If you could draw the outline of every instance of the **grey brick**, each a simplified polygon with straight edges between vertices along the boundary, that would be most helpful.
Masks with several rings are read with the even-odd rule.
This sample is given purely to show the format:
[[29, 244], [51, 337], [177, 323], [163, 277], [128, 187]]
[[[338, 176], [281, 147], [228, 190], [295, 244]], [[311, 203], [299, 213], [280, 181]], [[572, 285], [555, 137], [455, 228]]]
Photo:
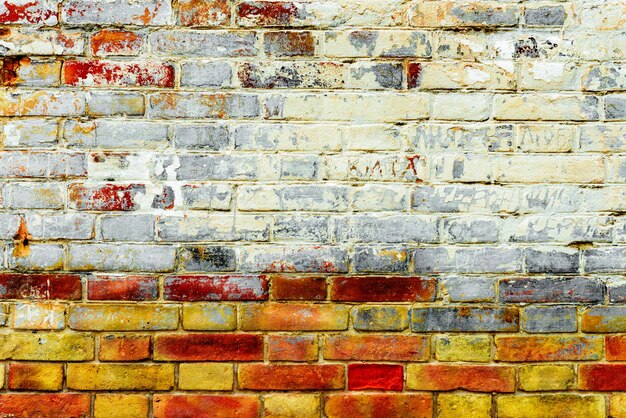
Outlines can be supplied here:
[[8, 265], [10, 269], [21, 271], [44, 271], [63, 270], [64, 249], [63, 245], [53, 244], [35, 244], [31, 243], [29, 246], [30, 254], [25, 257], [13, 257], [13, 245], [7, 247]]
[[187, 149], [199, 149], [207, 151], [222, 151], [228, 149], [230, 144], [228, 127], [220, 124], [205, 124], [201, 125], [173, 125], [173, 138], [176, 148]]
[[152, 118], [175, 119], [223, 119], [228, 118], [249, 119], [259, 116], [260, 109], [259, 100], [256, 95], [248, 94], [191, 92], [163, 92], [150, 95], [147, 115]]
[[332, 151], [338, 151], [341, 147], [342, 134], [337, 126], [325, 124], [285, 124], [248, 124], [235, 126], [232, 134], [235, 144], [235, 150], [270, 150], [303, 151], [315, 150]]
[[212, 210], [228, 210], [231, 208], [232, 194], [232, 189], [229, 185], [217, 184], [213, 185], [209, 184], [196, 184], [192, 185], [186, 185], [182, 186], [183, 205], [185, 209]]
[[522, 329], [527, 332], [532, 333], [546, 333], [573, 332], [577, 332], [577, 310], [575, 307], [559, 306], [533, 306], [524, 309], [522, 317]]
[[615, 94], [605, 96], [605, 114], [607, 120], [626, 120], [626, 94]]
[[261, 162], [269, 165], [269, 169], [263, 170], [263, 177], [270, 180], [309, 180], [318, 179], [320, 172], [320, 160], [318, 156], [312, 155], [269, 155]]
[[[350, 65], [348, 87], [355, 88], [378, 89], [402, 89], [404, 80], [404, 70], [401, 63], [366, 63], [361, 62]], [[373, 77], [374, 83], [370, 81]]]
[[583, 303], [600, 302], [604, 300], [605, 286], [601, 281], [582, 277], [561, 277], [557, 278], [548, 277], [544, 278], [534, 278], [504, 279], [499, 282], [500, 298], [501, 302], [518, 303], [547, 303], [551, 302], [568, 303]]
[[626, 302], [626, 278], [618, 277], [612, 277], [607, 280], [607, 286], [609, 297], [609, 301], [612, 303], [622, 303]]
[[562, 26], [565, 22], [566, 15], [564, 7], [560, 5], [555, 6], [544, 6], [540, 7], [526, 8], [524, 12], [525, 24], [531, 26]]
[[352, 322], [355, 330], [364, 331], [402, 331], [408, 328], [409, 323], [408, 319], [408, 308], [397, 306], [360, 306], [353, 309], [352, 314]]
[[250, 32], [208, 31], [160, 31], [151, 34], [149, 40], [152, 49], [157, 55], [180, 56], [225, 57], [256, 56], [258, 52], [256, 47], [257, 39], [256, 33]]
[[223, 246], [186, 246], [180, 248], [178, 253], [179, 263], [179, 268], [184, 271], [201, 272], [217, 272], [234, 271], [236, 266], [236, 249]]
[[0, 177], [35, 178], [57, 178], [80, 177], [86, 177], [87, 173], [87, 155], [83, 153], [51, 152], [28, 152], [6, 151], [0, 153]]
[[534, 247], [525, 249], [525, 256], [526, 268], [529, 273], [577, 273], [579, 270], [579, 253], [577, 249], [562, 247]]
[[588, 249], [583, 252], [583, 256], [585, 261], [585, 272], [624, 272], [626, 269], [626, 247], [602, 247], [600, 248]]
[[344, 248], [333, 246], [298, 246], [294, 245], [284, 246], [266, 246], [241, 247], [241, 253], [240, 270], [247, 272], [330, 272], [343, 273], [347, 272], [348, 253]]
[[91, 115], [102, 116], [120, 115], [137, 116], [142, 116], [145, 111], [145, 98], [142, 93], [128, 92], [103, 92], [91, 91], [86, 97], [87, 110]]
[[61, 10], [62, 22], [72, 25], [85, 24], [147, 25], [166, 25], [172, 22], [172, 9], [170, 0], [146, 0], [141, 2], [137, 2], [133, 0], [113, 0], [101, 1], [70, 0], [62, 2]]
[[173, 271], [175, 263], [175, 250], [174, 246], [157, 245], [113, 244], [71, 244], [69, 246], [69, 268], [73, 270], [86, 271], [130, 271], [163, 272]]
[[464, 273], [497, 273], [522, 272], [522, 259], [523, 253], [521, 249], [508, 247], [486, 247], [474, 248], [445, 246], [447, 247], [428, 247], [416, 249], [413, 256], [415, 272], [432, 273], [441, 272]]
[[483, 213], [513, 213], [519, 210], [519, 189], [497, 186], [453, 185], [455, 186], [419, 186], [415, 188], [412, 198], [412, 209], [422, 212], [432, 212], [437, 213], [441, 212], [454, 213], [462, 212]]
[[441, 287], [440, 291], [444, 298], [448, 297], [451, 302], [491, 302], [495, 301], [496, 293], [496, 279], [492, 277], [470, 276], [458, 276], [454, 275], [441, 278]]
[[41, 225], [41, 234], [33, 238], [50, 239], [93, 239], [95, 222], [95, 215], [91, 214], [75, 214], [43, 215], [39, 221]]
[[167, 146], [167, 132], [168, 128], [166, 124], [151, 122], [131, 120], [120, 121], [110, 120], [100, 120], [85, 122], [69, 120], [65, 123], [64, 137], [70, 147], [83, 148], [131, 149], [135, 148], [144, 149], [159, 149]]
[[270, 220], [266, 217], [250, 215], [240, 215], [236, 217], [230, 214], [209, 214], [211, 215], [166, 216], [160, 217], [157, 222], [158, 235], [161, 240], [174, 242], [189, 241], [237, 241], [241, 240], [252, 241], [267, 241], [269, 237]]
[[183, 62], [181, 68], [181, 86], [202, 87], [213, 87], [217, 88], [232, 87], [232, 72], [231, 65], [226, 62], [217, 61], [203, 62], [190, 61], [188, 62]]
[[279, 210], [283, 211], [296, 210], [333, 212], [346, 211], [348, 207], [350, 188], [349, 186], [330, 184], [322, 184], [262, 186], [240, 186], [236, 205], [241, 211], [258, 211]]
[[322, 216], [288, 215], [281, 215], [274, 218], [273, 236], [275, 241], [297, 241], [327, 243], [329, 240], [329, 218]]
[[409, 188], [404, 186], [392, 186], [372, 184], [367, 184], [355, 189], [352, 201], [352, 208], [356, 211], [364, 212], [369, 211], [375, 212], [380, 211], [403, 211], [408, 207], [409, 195]]
[[462, 218], [448, 218], [444, 219], [444, 229], [447, 242], [462, 243], [493, 243], [498, 241], [499, 237], [499, 231], [501, 227], [501, 221], [499, 218], [475, 217], [466, 217]]
[[375, 273], [400, 272], [408, 272], [409, 252], [405, 246], [356, 246], [354, 250], [353, 269], [358, 272]]
[[518, 330], [519, 324], [519, 313], [517, 308], [507, 307], [503, 308], [487, 307], [430, 307], [428, 308], [412, 308], [410, 312], [411, 328], [412, 332], [514, 332]]
[[215, 180], [246, 180], [258, 178], [260, 159], [257, 155], [179, 155], [177, 156], [158, 156], [155, 162], [155, 169], [158, 169], [156, 178], [164, 180], [168, 178], [170, 171], [174, 173], [176, 180], [196, 181]]
[[106, 241], [132, 241], [142, 242], [153, 241], [155, 237], [155, 220], [153, 215], [149, 214], [125, 214], [123, 215], [106, 215], [100, 218], [99, 233], [99, 239]]
[[1, 191], [2, 195], [0, 206], [12, 209], [59, 209], [63, 208], [65, 190], [62, 184], [51, 182], [42, 183], [36, 182], [18, 182], [14, 183], [9, 183], [5, 184]]
[[380, 217], [368, 215], [353, 215], [349, 217], [335, 220], [334, 227], [337, 241], [373, 242], [390, 243], [431, 243], [438, 242], [439, 238], [438, 229], [438, 218], [433, 216], [421, 215], [399, 215]]
[[58, 130], [58, 122], [51, 120], [34, 119], [30, 120], [23, 120], [7, 121], [0, 124], [0, 136], [5, 148], [11, 148], [32, 147], [47, 148], [55, 146], [57, 142]]
[[569, 243], [582, 241], [587, 242], [611, 242], [615, 222], [614, 218], [606, 216], [550, 216], [541, 215], [522, 218], [511, 218], [507, 220], [505, 228], [507, 229], [510, 241], [515, 242], [558, 242]]

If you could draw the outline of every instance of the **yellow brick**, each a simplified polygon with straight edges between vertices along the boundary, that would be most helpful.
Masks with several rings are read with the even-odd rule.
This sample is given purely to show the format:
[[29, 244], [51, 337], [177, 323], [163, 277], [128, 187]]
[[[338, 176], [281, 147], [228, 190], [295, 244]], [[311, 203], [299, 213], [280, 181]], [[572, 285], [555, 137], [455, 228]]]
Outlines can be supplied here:
[[174, 305], [144, 305], [90, 304], [88, 305], [77, 305], [69, 307], [69, 325], [72, 329], [83, 330], [115, 331], [138, 330], [169, 330], [178, 328], [178, 307]]
[[50, 363], [12, 363], [9, 369], [8, 384], [10, 389], [34, 390], [49, 391], [57, 391], [61, 390], [63, 382], [63, 365]]
[[491, 396], [480, 394], [465, 394], [443, 393], [438, 395], [438, 418], [491, 418]]
[[13, 306], [11, 310], [11, 323], [13, 328], [22, 329], [42, 330], [47, 329], [63, 329], [65, 326], [65, 306], [61, 304], [49, 303], [18, 303]]
[[184, 329], [191, 330], [234, 330], [237, 326], [237, 312], [236, 307], [232, 305], [212, 304], [185, 304], [183, 307], [183, 317], [182, 321]]
[[437, 338], [436, 345], [436, 358], [440, 361], [457, 361], [480, 362], [489, 362], [491, 353], [491, 339], [489, 336], [477, 335], [459, 335], [457, 336], [441, 336]]
[[107, 394], [98, 394], [95, 399], [94, 410], [94, 418], [146, 418], [148, 415], [148, 398], [142, 395], [129, 395]]
[[266, 396], [264, 401], [266, 418], [312, 418], [319, 417], [320, 413], [320, 398], [316, 395], [276, 394], [278, 395], [270, 395]]
[[232, 364], [210, 363], [182, 363], [179, 368], [179, 388], [185, 390], [232, 390], [234, 379], [234, 370]]
[[498, 418], [558, 418], [562, 417], [573, 418], [605, 418], [605, 404], [604, 397], [599, 395], [590, 395], [586, 396], [574, 395], [535, 395], [529, 396], [507, 395], [497, 397], [497, 414]]
[[37, 333], [13, 331], [7, 334], [0, 334], [0, 359], [27, 360], [50, 361], [80, 361], [93, 360], [94, 356], [94, 337], [88, 334], [78, 333], [65, 333], [43, 332]]
[[519, 368], [519, 379], [520, 389], [527, 391], [537, 391], [566, 390], [570, 389], [574, 386], [575, 380], [575, 373], [572, 366], [566, 365], [526, 365]]
[[67, 384], [70, 389], [87, 390], [168, 390], [174, 388], [174, 364], [68, 364], [67, 371]]
[[610, 418], [626, 418], [626, 394], [621, 393], [619, 394], [615, 394], [611, 395], [609, 399], [610, 411]]

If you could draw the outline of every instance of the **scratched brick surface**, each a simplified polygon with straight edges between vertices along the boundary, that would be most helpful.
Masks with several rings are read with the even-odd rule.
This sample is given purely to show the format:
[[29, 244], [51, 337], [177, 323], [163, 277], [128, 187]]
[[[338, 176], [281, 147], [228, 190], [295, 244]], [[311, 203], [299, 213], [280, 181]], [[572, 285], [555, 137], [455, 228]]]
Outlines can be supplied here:
[[47, 418], [336, 418], [626, 418], [626, 18], [625, 0], [5, 0], [0, 1], [0, 417]]

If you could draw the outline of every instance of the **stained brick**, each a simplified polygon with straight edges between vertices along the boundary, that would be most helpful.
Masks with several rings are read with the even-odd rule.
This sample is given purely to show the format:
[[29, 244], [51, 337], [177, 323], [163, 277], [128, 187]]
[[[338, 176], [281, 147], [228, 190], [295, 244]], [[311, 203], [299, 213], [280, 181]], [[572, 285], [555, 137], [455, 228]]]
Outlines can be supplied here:
[[23, 274], [5, 273], [0, 275], [0, 297], [3, 299], [54, 299], [77, 300], [81, 299], [82, 293], [81, 276], [73, 274]]
[[367, 276], [357, 277], [335, 277], [331, 279], [330, 290], [330, 299], [337, 301], [348, 301], [355, 302], [359, 301], [372, 302], [422, 302], [434, 300], [436, 293], [436, 279], [429, 278], [392, 276], [388, 277]]
[[153, 409], [155, 418], [193, 417], [198, 418], [222, 417], [255, 418], [259, 416], [261, 408], [261, 404], [259, 398], [255, 396], [243, 395], [229, 396], [213, 395], [176, 395], [156, 394], [153, 398]]
[[238, 385], [241, 389], [254, 390], [320, 390], [341, 389], [345, 386], [344, 366], [336, 364], [304, 365], [276, 365], [254, 364], [239, 365], [238, 378]]
[[[129, 31], [119, 30], [101, 30], [91, 36], [90, 41], [91, 49], [94, 55], [99, 56], [130, 56], [139, 54], [143, 44], [143, 37], [141, 34]], [[96, 70], [87, 67], [90, 71]]]
[[65, 62], [63, 69], [64, 75], [64, 83], [73, 86], [139, 86], [170, 87], [174, 87], [174, 67], [168, 64], [164, 64], [145, 62], [128, 62], [98, 61], [94, 60], [86, 61], [72, 61], [70, 60]]
[[352, 415], [367, 416], [386, 416], [390, 417], [394, 416], [410, 418], [431, 418], [433, 407], [432, 395], [421, 394], [338, 394], [336, 395], [328, 395], [325, 400], [325, 413], [328, 418], [338, 418]]
[[247, 275], [249, 276], [236, 275], [231, 276], [170, 276], [165, 279], [164, 286], [164, 299], [179, 301], [238, 300], [249, 301], [268, 300], [268, 280], [265, 276]]
[[323, 348], [323, 358], [333, 360], [353, 360], [376, 361], [427, 361], [430, 355], [429, 337], [398, 335], [367, 335], [363, 336], [349, 335], [340, 335], [339, 334], [326, 336]]
[[513, 336], [509, 337], [496, 337], [495, 341], [496, 347], [496, 360], [514, 362], [525, 361], [565, 361], [598, 360], [602, 357], [603, 343], [602, 339], [598, 337], [554, 336]]
[[185, 335], [165, 334], [155, 336], [153, 349], [155, 360], [194, 361], [246, 361], [263, 360], [263, 337], [258, 334], [191, 334]]
[[94, 276], [89, 278], [87, 284], [88, 288], [87, 292], [89, 300], [123, 300], [138, 301], [155, 300], [158, 296], [158, 282], [156, 278], [149, 276]]

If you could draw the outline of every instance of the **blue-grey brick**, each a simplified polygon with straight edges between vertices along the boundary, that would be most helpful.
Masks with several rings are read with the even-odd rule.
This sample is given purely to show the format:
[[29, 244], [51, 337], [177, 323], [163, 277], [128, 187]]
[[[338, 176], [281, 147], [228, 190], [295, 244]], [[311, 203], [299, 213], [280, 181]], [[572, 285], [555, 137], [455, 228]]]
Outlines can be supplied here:
[[164, 167], [162, 172], [156, 174], [158, 179], [167, 179], [170, 171], [174, 172], [177, 180], [195, 181], [214, 180], [245, 180], [254, 179], [258, 176], [260, 160], [258, 156], [254, 155], [180, 155], [178, 156], [165, 156], [159, 157], [155, 163], [155, 167]]
[[265, 241], [269, 240], [270, 219], [267, 217], [251, 215], [240, 215], [236, 217], [231, 214], [211, 214], [205, 215], [162, 216], [158, 219], [157, 224], [158, 235], [161, 240], [174, 242], [191, 241]]
[[222, 151], [228, 149], [230, 145], [229, 134], [228, 128], [224, 125], [220, 124], [204, 124], [200, 125], [197, 124], [193, 125], [173, 125], [173, 139], [175, 148], [210, 151]]
[[542, 27], [547, 26], [562, 26], [565, 22], [566, 15], [564, 7], [561, 5], [551, 6], [527, 7], [524, 12], [525, 24], [529, 26], [538, 26]]
[[514, 332], [518, 330], [519, 324], [519, 313], [517, 308], [509, 307], [500, 308], [492, 307], [430, 307], [426, 308], [412, 308], [410, 313], [411, 321], [411, 330], [415, 332]]
[[160, 31], [152, 33], [149, 39], [150, 45], [155, 54], [159, 55], [176, 56], [227, 57], [256, 56], [258, 51], [256, 46], [257, 40], [256, 32], [204, 31], [176, 30], [178, 31]]
[[525, 249], [525, 258], [526, 268], [529, 273], [577, 273], [579, 270], [579, 252], [577, 249], [564, 247], [534, 247]]
[[409, 187], [403, 186], [395, 186], [372, 184], [366, 184], [355, 189], [352, 201], [352, 209], [359, 212], [397, 211], [403, 211], [408, 207], [409, 197]]
[[388, 243], [433, 243], [439, 241], [438, 226], [438, 217], [423, 215], [403, 215], [383, 216], [361, 215], [353, 215], [346, 218], [338, 219], [334, 226], [337, 241], [375, 242]]
[[491, 277], [473, 276], [454, 276], [446, 276], [441, 279], [441, 287], [440, 291], [445, 299], [447, 297], [452, 302], [490, 302], [495, 300], [496, 294], [496, 278]]
[[521, 249], [508, 247], [447, 247], [428, 247], [416, 249], [413, 256], [415, 271], [427, 273], [445, 272], [462, 273], [497, 273], [522, 272], [522, 259], [523, 253]]
[[586, 272], [622, 272], [626, 271], [626, 247], [603, 247], [599, 248], [594, 248], [586, 250], [582, 253], [586, 264], [584, 268]]
[[37, 178], [49, 178], [86, 177], [87, 173], [87, 154], [75, 152], [70, 153], [66, 152], [32, 152], [6, 151], [0, 153], [0, 177], [15, 177], [22, 178], [26, 177]]
[[55, 244], [35, 244], [31, 243], [29, 246], [29, 255], [22, 257], [13, 257], [13, 245], [7, 247], [8, 265], [10, 269], [22, 271], [45, 271], [62, 270], [63, 266], [64, 250], [63, 245]]
[[216, 61], [204, 62], [188, 61], [181, 64], [181, 86], [200, 87], [208, 87], [219, 88], [232, 87], [232, 72], [231, 65], [227, 62]]
[[323, 184], [315, 184], [264, 186], [241, 186], [238, 193], [237, 204], [238, 209], [244, 211], [296, 211], [300, 210], [309, 211], [340, 212], [348, 209], [350, 186], [325, 183]]
[[500, 281], [499, 288], [500, 300], [504, 302], [515, 303], [542, 303], [549, 302], [572, 303], [586, 303], [599, 302], [603, 301], [605, 292], [605, 286], [600, 280], [581, 277], [560, 277], [556, 278], [550, 277], [540, 278], [504, 279]]
[[408, 328], [409, 322], [408, 307], [404, 306], [360, 306], [353, 309], [352, 314], [352, 322], [355, 330], [364, 331], [402, 331]]
[[607, 95], [605, 98], [605, 114], [607, 120], [626, 120], [626, 94], [615, 94], [613, 95]]
[[607, 288], [609, 296], [609, 301], [612, 303], [622, 303], [626, 302], [626, 278], [620, 277], [612, 277], [607, 280]]
[[55, 146], [57, 142], [58, 130], [58, 122], [51, 120], [34, 119], [30, 120], [10, 120], [0, 124], [0, 137], [5, 148], [15, 148], [30, 147], [47, 148]]
[[273, 237], [275, 241], [293, 241], [314, 242], [325, 243], [329, 241], [329, 218], [324, 216], [288, 215], [280, 215], [275, 217], [273, 229]]
[[461, 212], [484, 213], [515, 213], [519, 208], [519, 189], [497, 186], [452, 185], [450, 186], [420, 186], [415, 188], [412, 198], [412, 209], [422, 212], [432, 212], [437, 213], [441, 212], [454, 213]]
[[125, 115], [130, 116], [142, 116], [145, 111], [145, 98], [142, 93], [134, 92], [103, 92], [91, 91], [86, 97], [87, 109], [89, 114], [97, 116]]
[[7, 183], [2, 186], [1, 192], [0, 207], [15, 209], [63, 209], [65, 188], [60, 183], [48, 182], [43, 183], [35, 182], [17, 182], [15, 183]]
[[402, 89], [404, 78], [404, 71], [401, 63], [381, 62], [358, 62], [351, 65], [349, 70], [347, 87], [352, 88], [377, 89]]
[[247, 272], [328, 272], [345, 273], [348, 269], [348, 255], [346, 249], [335, 246], [300, 246], [296, 245], [280, 246], [262, 245], [241, 247], [240, 270]]
[[443, 227], [446, 235], [446, 242], [463, 243], [493, 243], [498, 241], [499, 237], [499, 231], [501, 227], [501, 222], [500, 218], [486, 217], [468, 217], [458, 218], [445, 218]]
[[85, 148], [128, 149], [161, 149], [168, 145], [168, 126], [162, 123], [134, 120], [100, 120], [83, 122], [81, 121], [69, 120], [65, 123], [64, 132], [64, 137], [70, 147]]
[[505, 227], [510, 241], [515, 242], [558, 242], [569, 243], [582, 241], [591, 242], [611, 242], [614, 228], [615, 218], [608, 216], [559, 216], [537, 215], [520, 218], [509, 218], [506, 222]]
[[44, 215], [40, 218], [41, 228], [41, 235], [33, 237], [43, 239], [75, 239], [77, 240], [94, 238], [95, 215], [91, 214], [82, 214], [72, 213], [74, 214]]
[[196, 184], [192, 185], [186, 185], [182, 186], [183, 207], [186, 209], [209, 210], [229, 210], [231, 206], [232, 196], [232, 187], [228, 185], [218, 184]]
[[527, 187], [521, 191], [521, 211], [525, 213], [566, 212], [577, 212], [583, 203], [581, 189], [577, 186], [553, 186], [542, 184], [540, 185], [532, 185]]
[[155, 220], [153, 215], [149, 214], [125, 214], [123, 215], [105, 215], [100, 219], [99, 234], [99, 238], [105, 241], [139, 241], [137, 242], [153, 241], [155, 237]]
[[175, 250], [174, 246], [160, 245], [116, 244], [71, 244], [69, 246], [69, 266], [70, 270], [91, 271], [127, 271], [166, 272], [173, 271], [175, 263]]
[[522, 317], [522, 329], [527, 332], [532, 333], [546, 333], [573, 332], [577, 332], [577, 310], [575, 307], [561, 306], [532, 306], [524, 309]]
[[268, 166], [263, 172], [262, 177], [269, 180], [313, 180], [318, 178], [320, 173], [320, 157], [313, 155], [271, 155], [265, 157], [265, 162]]
[[354, 255], [353, 264], [354, 270], [358, 272], [375, 273], [408, 272], [409, 252], [406, 246], [356, 246], [354, 250]]
[[236, 118], [254, 118], [258, 116], [260, 111], [259, 99], [256, 95], [248, 94], [222, 93], [194, 92], [163, 92], [150, 94], [147, 115], [152, 118], [175, 119], [213, 119]]
[[236, 249], [223, 246], [184, 246], [179, 249], [178, 257], [179, 259], [179, 268], [184, 271], [203, 272], [219, 272], [234, 271], [236, 266]]
[[[0, 213], [0, 240], [12, 240], [18, 229], [20, 225], [20, 217], [18, 214], [4, 213]], [[33, 233], [30, 228], [28, 233]], [[28, 228], [28, 221], [27, 226]]]

